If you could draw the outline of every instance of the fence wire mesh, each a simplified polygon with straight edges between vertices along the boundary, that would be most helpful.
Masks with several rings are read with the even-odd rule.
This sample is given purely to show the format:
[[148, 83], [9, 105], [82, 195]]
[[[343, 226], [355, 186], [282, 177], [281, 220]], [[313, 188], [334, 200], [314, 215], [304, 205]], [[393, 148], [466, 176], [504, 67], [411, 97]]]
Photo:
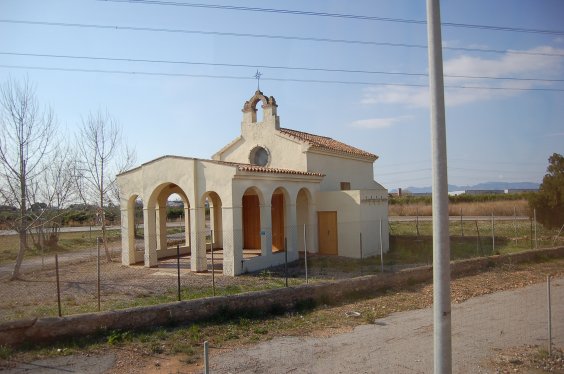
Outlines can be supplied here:
[[[98, 311], [98, 302], [101, 311], [178, 301], [178, 279], [180, 279], [180, 299], [185, 300], [211, 296], [285, 287], [287, 278], [289, 287], [306, 283], [306, 260], [308, 282], [322, 282], [384, 272], [394, 272], [406, 267], [432, 263], [432, 221], [418, 218], [406, 220], [400, 219], [382, 223], [389, 235], [389, 251], [386, 243], [379, 243], [380, 221], [338, 223], [337, 231], [340, 239], [351, 235], [359, 237], [346, 240], [347, 248], [338, 248], [339, 253], [346, 253], [349, 257], [324, 255], [308, 252], [307, 261], [303, 253], [306, 246], [310, 252], [318, 244], [319, 236], [318, 227], [313, 225], [305, 226], [285, 227], [284, 234], [290, 262], [284, 266], [284, 242], [275, 243], [275, 236], [270, 232], [261, 232], [262, 243], [272, 244], [272, 249], [246, 248], [234, 260], [240, 261], [244, 274], [236, 277], [223, 276], [222, 267], [230, 261], [223, 249], [235, 243], [244, 243], [243, 231], [226, 231], [213, 234], [213, 243], [210, 230], [205, 230], [196, 235], [186, 235], [183, 227], [173, 227], [168, 230], [166, 244], [172, 251], [168, 257], [160, 258], [157, 267], [147, 268], [140, 264], [133, 266], [121, 266], [121, 242], [118, 235], [113, 235], [109, 245], [112, 262], [107, 260], [104, 246], [100, 244], [100, 256], [98, 256], [95, 236], [84, 249], [59, 253], [59, 274], [61, 309], [63, 315]], [[481, 220], [455, 217], [450, 223], [452, 260], [564, 245], [564, 236], [558, 234], [558, 230], [549, 230], [526, 219], [500, 218]], [[0, 322], [20, 319], [59, 315], [54, 254], [36, 252], [36, 256], [25, 258], [20, 278], [10, 281], [8, 275], [13, 264], [2, 265], [0, 296]], [[191, 271], [191, 254], [182, 254], [177, 259], [175, 247], [190, 245], [194, 237], [206, 250], [206, 266], [203, 272]], [[277, 257], [276, 265], [252, 272], [247, 272], [253, 265]], [[144, 243], [142, 235], [136, 238], [136, 251], [143, 252]], [[366, 229], [358, 230], [362, 226], [375, 235], [366, 234]], [[296, 251], [300, 254], [296, 257], [290, 256]], [[381, 245], [384, 252], [380, 255]]]

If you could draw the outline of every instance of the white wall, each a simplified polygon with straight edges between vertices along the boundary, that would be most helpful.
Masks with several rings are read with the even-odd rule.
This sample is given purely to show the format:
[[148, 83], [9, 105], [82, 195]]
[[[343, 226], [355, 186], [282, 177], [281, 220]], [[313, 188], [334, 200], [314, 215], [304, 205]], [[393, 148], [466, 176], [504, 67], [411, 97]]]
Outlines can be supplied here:
[[387, 253], [389, 246], [387, 195], [385, 190], [353, 190], [349, 191], [333, 191], [317, 192], [316, 197], [316, 211], [337, 211], [338, 237], [338, 255], [355, 258], [361, 258], [361, 253], [360, 237], [362, 233], [362, 258], [380, 254], [379, 223], [382, 219], [382, 243], [383, 251]]
[[380, 187], [373, 181], [373, 162], [368, 160], [364, 161], [345, 156], [334, 155], [330, 154], [313, 152], [308, 152], [307, 157], [308, 171], [313, 172], [325, 173], [325, 177], [321, 184], [321, 191], [336, 191], [340, 190], [340, 182], [350, 182], [351, 186], [351, 190], [368, 189], [374, 189]]

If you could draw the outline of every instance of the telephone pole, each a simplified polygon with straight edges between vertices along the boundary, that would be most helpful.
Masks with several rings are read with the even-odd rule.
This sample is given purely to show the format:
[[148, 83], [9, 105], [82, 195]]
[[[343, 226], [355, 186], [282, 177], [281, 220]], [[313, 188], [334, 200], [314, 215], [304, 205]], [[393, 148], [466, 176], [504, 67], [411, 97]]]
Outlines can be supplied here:
[[432, 159], [432, 203], [433, 225], [433, 302], [434, 324], [434, 373], [439, 374], [452, 373], [450, 276], [450, 253], [448, 223], [448, 188], [444, 92], [440, 11], [439, 0], [427, 0], [427, 20], [429, 71]]

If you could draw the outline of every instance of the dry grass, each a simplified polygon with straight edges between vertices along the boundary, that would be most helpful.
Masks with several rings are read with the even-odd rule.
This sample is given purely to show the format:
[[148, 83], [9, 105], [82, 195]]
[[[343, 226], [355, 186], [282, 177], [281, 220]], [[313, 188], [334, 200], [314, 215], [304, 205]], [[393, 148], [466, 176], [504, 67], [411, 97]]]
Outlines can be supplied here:
[[[528, 200], [503, 201], [480, 202], [458, 203], [453, 203], [449, 204], [449, 215], [458, 217], [461, 213], [465, 216], [490, 216], [492, 213], [496, 216], [512, 216], [515, 214], [518, 216], [529, 216], [529, 211]], [[413, 204], [389, 205], [389, 216], [432, 216], [432, 207], [430, 204], [418, 203]]]
[[[254, 318], [249, 316], [178, 327], [158, 328], [143, 332], [133, 332], [113, 331], [107, 336], [80, 342], [57, 343], [45, 348], [36, 350], [11, 351], [5, 356], [6, 361], [0, 360], [0, 367], [9, 367], [15, 363], [48, 356], [55, 356], [63, 354], [101, 354], [111, 352], [117, 354], [117, 363], [110, 373], [148, 373], [167, 367], [169, 372], [177, 372], [176, 368], [180, 368], [183, 372], [201, 372], [202, 348], [203, 341], [207, 340], [214, 349], [235, 349], [241, 346], [254, 344], [280, 336], [327, 336], [347, 331], [361, 324], [374, 323], [375, 319], [382, 318], [396, 312], [429, 307], [432, 303], [432, 283], [410, 285], [403, 288], [392, 288], [375, 296], [341, 305], [321, 305], [314, 309], [305, 309], [277, 316]], [[451, 285], [452, 299], [453, 303], [459, 303], [474, 297], [499, 291], [519, 288], [545, 281], [547, 273], [557, 277], [564, 277], [564, 258], [547, 262], [510, 265], [493, 268], [489, 271], [453, 279]], [[361, 314], [359, 318], [344, 318], [347, 311], [357, 311]]]

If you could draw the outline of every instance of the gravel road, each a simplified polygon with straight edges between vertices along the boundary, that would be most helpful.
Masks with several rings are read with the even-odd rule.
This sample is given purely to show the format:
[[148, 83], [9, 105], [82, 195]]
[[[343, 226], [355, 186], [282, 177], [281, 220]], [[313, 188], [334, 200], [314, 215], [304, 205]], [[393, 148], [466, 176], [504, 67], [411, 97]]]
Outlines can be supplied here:
[[[370, 325], [359, 326], [351, 332], [324, 338], [300, 337], [284, 337], [227, 353], [213, 352], [210, 358], [211, 372], [216, 373], [429, 373], [433, 371], [433, 342], [432, 309], [425, 309], [393, 314]], [[452, 307], [453, 373], [489, 373], [494, 371], [487, 366], [487, 361], [500, 349], [527, 344], [547, 345], [547, 300], [545, 284], [537, 284], [526, 288], [476, 297]], [[564, 279], [552, 280], [552, 327], [553, 343], [561, 348], [564, 344]]]

